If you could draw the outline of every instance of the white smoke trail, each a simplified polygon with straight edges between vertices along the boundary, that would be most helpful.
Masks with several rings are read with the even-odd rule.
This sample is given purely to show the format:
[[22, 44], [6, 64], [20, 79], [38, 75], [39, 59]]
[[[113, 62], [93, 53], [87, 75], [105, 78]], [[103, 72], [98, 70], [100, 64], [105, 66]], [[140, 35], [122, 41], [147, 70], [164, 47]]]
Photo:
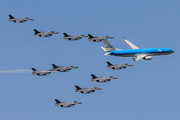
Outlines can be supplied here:
[[28, 73], [33, 71], [29, 69], [16, 69], [14, 70], [0, 70], [0, 73]]

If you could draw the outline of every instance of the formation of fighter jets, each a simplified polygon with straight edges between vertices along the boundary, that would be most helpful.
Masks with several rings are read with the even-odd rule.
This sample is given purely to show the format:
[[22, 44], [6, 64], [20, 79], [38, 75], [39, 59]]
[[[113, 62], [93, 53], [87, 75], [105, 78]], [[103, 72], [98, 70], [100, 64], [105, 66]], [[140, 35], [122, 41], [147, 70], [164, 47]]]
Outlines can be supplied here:
[[[171, 49], [167, 48], [151, 48], [141, 49], [133, 44], [124, 37], [125, 42], [129, 45], [132, 49], [123, 50], [115, 48], [107, 39], [113, 39], [113, 37], [106, 36], [102, 37], [92, 36], [91, 34], [85, 35], [81, 34], [76, 36], [70, 35], [64, 32], [64, 40], [79, 40], [83, 38], [84, 37], [89, 37], [88, 39], [91, 43], [91, 41], [98, 42], [104, 42], [105, 47], [100, 47], [105, 51], [105, 55], [110, 55], [122, 57], [132, 57], [134, 61], [137, 61], [141, 59], [147, 60], [151, 60], [152, 58], [152, 56], [159, 55], [166, 55], [174, 53], [175, 52]], [[52, 66], [53, 68], [49, 70], [36, 70], [35, 68], [31, 68], [32, 70], [32, 75], [44, 76], [47, 75], [51, 74], [53, 72], [67, 72], [75, 68], [79, 68], [75, 66], [68, 66], [66, 67], [58, 66], [54, 64], [52, 64]], [[102, 90], [102, 88], [95, 87], [89, 88], [82, 87], [82, 88], [77, 85], [75, 85], [76, 90], [76, 93], [80, 93], [87, 94], [95, 92], [97, 90]], [[104, 77], [97, 77], [93, 74], [91, 74], [91, 81], [93, 82], [97, 82], [101, 83], [108, 82], [112, 79], [117, 79], [117, 77], [110, 76]], [[57, 99], [55, 99], [55, 106], [59, 107], [60, 106], [65, 108], [74, 106], [76, 104], [82, 104], [82, 102], [75, 101], [69, 102], [61, 102]], [[37, 37], [37, 36], [42, 37], [49, 37], [53, 35], [54, 34], [59, 34], [59, 32], [51, 31], [49, 32], [39, 31], [35, 29], [34, 30], [34, 36]], [[113, 64], [111, 64], [108, 60], [107, 63], [107, 68], [110, 69], [116, 70], [120, 69], [124, 69], [128, 66], [134, 66], [126, 63], [121, 65]], [[9, 15], [9, 21], [12, 22], [19, 23], [23, 23], [27, 21], [28, 20], [34, 20], [30, 18], [20, 18], [14, 17], [11, 15]]]
[[79, 68], [75, 66], [61, 67], [63, 66], [57, 66], [54, 64], [52, 64], [53, 68], [49, 70], [36, 70], [35, 68], [31, 68], [33, 72], [32, 71], [32, 75], [34, 75], [43, 76], [48, 75], [52, 72], [67, 72], [74, 68]]

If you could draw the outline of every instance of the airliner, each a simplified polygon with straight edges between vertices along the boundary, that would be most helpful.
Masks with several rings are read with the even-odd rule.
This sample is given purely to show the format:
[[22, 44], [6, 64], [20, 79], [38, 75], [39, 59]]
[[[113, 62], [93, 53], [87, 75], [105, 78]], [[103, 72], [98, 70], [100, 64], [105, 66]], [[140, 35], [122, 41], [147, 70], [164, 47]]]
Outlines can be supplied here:
[[152, 60], [152, 56], [164, 55], [168, 55], [174, 53], [175, 51], [171, 49], [167, 48], [149, 48], [141, 49], [133, 44], [129, 41], [123, 36], [125, 41], [132, 49], [128, 49], [124, 50], [118, 49], [112, 46], [112, 45], [107, 39], [103, 40], [105, 47], [101, 47], [105, 52], [104, 56], [105, 55], [110, 55], [122, 57], [132, 57], [134, 61], [137, 61], [141, 59], [148, 60]]

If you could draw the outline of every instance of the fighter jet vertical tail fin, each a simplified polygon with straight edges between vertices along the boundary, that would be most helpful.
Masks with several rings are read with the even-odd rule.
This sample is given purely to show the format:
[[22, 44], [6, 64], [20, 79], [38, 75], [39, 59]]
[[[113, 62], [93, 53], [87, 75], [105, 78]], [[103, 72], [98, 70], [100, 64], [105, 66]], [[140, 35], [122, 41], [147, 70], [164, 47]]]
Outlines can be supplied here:
[[14, 19], [14, 17], [13, 16], [9, 14], [10, 19]]
[[88, 34], [89, 38], [95, 38], [90, 34]]
[[62, 103], [57, 99], [55, 99], [56, 103]]
[[64, 37], [68, 37], [69, 35], [67, 33], [63, 33], [64, 35]]
[[[103, 40], [105, 47], [106, 51], [113, 51], [117, 49], [115, 48], [114, 48], [112, 44], [106, 39]], [[104, 50], [104, 49], [103, 48], [103, 50]]]
[[36, 71], [36, 69], [34, 68], [30, 68], [34, 71]]
[[98, 78], [93, 74], [91, 74], [92, 78]]
[[80, 90], [81, 88], [80, 87], [76, 85], [75, 88], [76, 86], [76, 90]]
[[52, 64], [53, 68], [57, 68], [59, 67], [54, 64]]
[[37, 31], [39, 30], [34, 29], [34, 33], [35, 31], [34, 35], [36, 35], [41, 32]]
[[112, 64], [111, 63], [107, 61], [108, 66], [112, 66]]

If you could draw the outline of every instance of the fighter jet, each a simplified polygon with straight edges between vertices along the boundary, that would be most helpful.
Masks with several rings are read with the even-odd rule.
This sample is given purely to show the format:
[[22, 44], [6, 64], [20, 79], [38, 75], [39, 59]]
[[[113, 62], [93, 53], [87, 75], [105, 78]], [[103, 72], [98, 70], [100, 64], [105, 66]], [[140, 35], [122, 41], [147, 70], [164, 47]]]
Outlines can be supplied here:
[[100, 42], [106, 39], [112, 39], [114, 37], [104, 36], [106, 37], [101, 37], [93, 36], [90, 34], [88, 34], [89, 38], [87, 39], [91, 42], [92, 41], [96, 42]]
[[33, 72], [32, 71], [32, 75], [36, 76], [34, 75], [43, 76], [48, 75], [52, 72], [49, 70], [44, 71], [40, 70], [36, 70], [35, 68], [31, 68]]
[[14, 17], [11, 15], [8, 16], [10, 17], [9, 20], [11, 23], [12, 21], [16, 23], [23, 23], [27, 21], [28, 20], [34, 20], [30, 18], [20, 18]]
[[53, 68], [52, 71], [66, 72], [67, 72], [74, 68], [78, 68], [79, 67], [73, 66], [64, 67], [60, 66], [56, 66], [55, 64], [52, 64]]
[[91, 79], [94, 83], [96, 81], [101, 83], [104, 82], [108, 82], [112, 79], [117, 79], [117, 77], [110, 76], [106, 77], [102, 78], [104, 77], [97, 77], [93, 74], [91, 74], [92, 78]]
[[56, 103], [55, 104], [56, 107], [59, 107], [60, 106], [65, 108], [74, 106], [76, 104], [82, 104], [82, 102], [74, 101], [68, 103], [66, 102], [61, 102], [57, 99], [55, 99]]
[[111, 64], [111, 63], [107, 61], [107, 65], [108, 63], [107, 68], [110, 69], [116, 70], [120, 69], [124, 69], [128, 66], [133, 66], [133, 65], [125, 63], [126, 64], [119, 65], [115, 64]]
[[63, 33], [64, 35], [64, 39], [67, 40], [67, 39], [70, 40], [78, 40], [82, 38], [83, 37], [89, 37], [85, 35], [72, 36], [74, 35], [68, 35], [67, 33]]
[[53, 35], [51, 34], [59, 34], [59, 32], [51, 31], [49, 32], [39, 31], [35, 29], [34, 28], [34, 33], [35, 37], [39, 36], [40, 37], [49, 37]]
[[75, 88], [76, 86], [76, 93], [80, 93], [79, 92], [86, 94], [95, 92], [95, 90], [101, 90], [103, 88], [94, 87], [90, 88], [86, 88], [84, 87], [80, 88], [80, 87], [76, 85]]

